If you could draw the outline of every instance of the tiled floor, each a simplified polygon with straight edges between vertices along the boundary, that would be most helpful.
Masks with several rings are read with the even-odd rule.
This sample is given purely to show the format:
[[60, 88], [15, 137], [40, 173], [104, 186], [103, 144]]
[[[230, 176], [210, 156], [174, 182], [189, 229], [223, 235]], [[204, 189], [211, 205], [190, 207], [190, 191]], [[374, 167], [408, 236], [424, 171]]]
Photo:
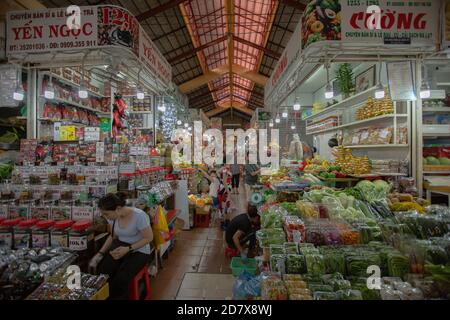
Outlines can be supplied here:
[[[160, 300], [179, 299], [193, 299], [197, 300], [206, 299], [231, 299], [232, 291], [234, 281], [229, 265], [231, 260], [224, 256], [224, 251], [226, 244], [223, 231], [222, 232], [217, 224], [208, 228], [197, 228], [187, 231], [183, 231], [178, 234], [174, 248], [169, 254], [169, 258], [163, 261], [164, 268], [159, 271], [155, 278], [151, 278], [152, 295], [152, 299]], [[241, 187], [238, 195], [232, 195], [232, 200], [235, 208], [232, 213], [230, 219], [235, 215], [245, 213], [247, 205], [244, 189]]]

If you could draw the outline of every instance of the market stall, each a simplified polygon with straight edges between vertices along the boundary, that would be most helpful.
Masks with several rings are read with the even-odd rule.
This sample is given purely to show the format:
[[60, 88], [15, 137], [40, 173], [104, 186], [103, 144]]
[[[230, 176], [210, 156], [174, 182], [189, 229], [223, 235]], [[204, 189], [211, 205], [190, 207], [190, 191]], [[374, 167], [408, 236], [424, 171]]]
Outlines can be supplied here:
[[[15, 97], [21, 92], [27, 103], [24, 113], [27, 124], [27, 138], [17, 144], [19, 156], [13, 168], [5, 168], [1, 189], [1, 245], [7, 250], [24, 248], [29, 256], [38, 255], [35, 250], [53, 252], [58, 247], [73, 253], [76, 264], [85, 272], [89, 261], [105, 240], [105, 223], [97, 210], [97, 200], [108, 193], [120, 191], [127, 193], [130, 204], [136, 203], [138, 198], [146, 200], [148, 214], [161, 211], [167, 228], [152, 250], [160, 258], [174, 242], [176, 220], [183, 210], [176, 207], [175, 195], [179, 193], [177, 181], [168, 177], [165, 143], [170, 142], [170, 131], [179, 120], [188, 121], [186, 96], [179, 92], [171, 81], [171, 67], [133, 16], [123, 8], [106, 5], [81, 7], [81, 25], [76, 28], [66, 23], [69, 19], [64, 8], [14, 12], [7, 12], [7, 57], [20, 73], [25, 70], [27, 77], [16, 77]], [[86, 293], [65, 297], [76, 299], [97, 299], [104, 296], [106, 280], [97, 282], [86, 273]], [[42, 283], [30, 299], [61, 295], [56, 291], [64, 277], [60, 274]], [[25, 20], [34, 36], [30, 39], [22, 28]]]
[[[441, 117], [435, 125], [422, 127], [421, 114], [422, 97], [429, 91], [422, 81], [423, 65], [424, 58], [437, 56], [439, 37], [440, 6], [440, 2], [397, 4], [381, 2], [380, 6], [396, 12], [389, 20], [382, 15], [380, 28], [369, 28], [362, 17], [370, 14], [360, 11], [359, 6], [341, 1], [331, 1], [317, 6], [314, 2], [307, 6], [303, 18], [282, 56], [286, 58], [280, 61], [266, 88], [264, 101], [272, 113], [274, 127], [284, 127], [302, 109], [301, 119], [306, 122], [306, 132], [301, 138], [312, 137], [317, 156], [306, 164], [306, 170], [332, 185], [338, 179], [375, 179], [379, 178], [397, 180], [401, 177], [413, 177], [417, 183], [418, 191], [422, 193], [422, 159], [415, 156], [420, 153], [422, 130], [427, 131], [426, 135], [440, 135], [439, 130], [445, 130]], [[402, 20], [407, 15], [417, 20], [415, 24], [408, 25]], [[329, 13], [330, 18], [324, 17], [324, 12]], [[440, 141], [441, 145], [445, 146], [445, 141]], [[294, 129], [292, 133], [301, 133]]]
[[[265, 203], [259, 206], [261, 229], [256, 232], [261, 255], [247, 263], [234, 256], [231, 266], [236, 277], [234, 292], [235, 299], [328, 300], [400, 300], [448, 299], [449, 289], [448, 221], [450, 217], [448, 207], [435, 205], [420, 197], [422, 179], [419, 168], [424, 164], [438, 171], [446, 141], [439, 140], [440, 145], [423, 147], [423, 152], [438, 152], [423, 160], [421, 145], [423, 131], [425, 137], [445, 135], [445, 117], [429, 114], [430, 128], [422, 125], [422, 102], [435, 94], [426, 81], [422, 81], [424, 56], [433, 61], [438, 53], [439, 25], [442, 3], [435, 1], [379, 2], [380, 8], [396, 13], [389, 18], [382, 15], [379, 27], [369, 28], [366, 22], [371, 13], [362, 12], [360, 4], [344, 1], [313, 1], [306, 7], [301, 24], [296, 30], [266, 87], [265, 103], [273, 114], [273, 127], [285, 126], [297, 112], [299, 106], [313, 106], [303, 111], [302, 119], [306, 121], [306, 135], [313, 137], [317, 153], [298, 168], [283, 168], [260, 181], [267, 187], [262, 192]], [[379, 270], [378, 285], [368, 287], [367, 276]], [[444, 102], [435, 102], [434, 109], [444, 112]], [[405, 16], [415, 19], [416, 23], [406, 25]], [[439, 80], [439, 90], [446, 85]]]

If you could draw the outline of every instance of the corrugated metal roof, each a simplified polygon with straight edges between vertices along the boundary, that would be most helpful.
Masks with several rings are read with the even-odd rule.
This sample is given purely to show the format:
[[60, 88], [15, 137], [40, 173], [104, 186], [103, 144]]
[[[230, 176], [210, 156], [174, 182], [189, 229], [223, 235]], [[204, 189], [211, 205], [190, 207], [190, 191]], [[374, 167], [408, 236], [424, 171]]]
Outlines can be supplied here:
[[[226, 0], [100, 0], [96, 1], [58, 0], [41, 0], [46, 7], [64, 7], [72, 4], [83, 5], [113, 4], [127, 9], [140, 20], [141, 24], [159, 49], [173, 67], [173, 81], [178, 85], [196, 78], [209, 71], [228, 64], [228, 39], [233, 38], [233, 63], [240, 66], [268, 77], [273, 70], [278, 55], [281, 54], [300, 18], [302, 6], [307, 0], [278, 1], [274, 0], [231, 0], [234, 17], [233, 35], [227, 34]], [[210, 109], [219, 103], [229, 100], [236, 101], [245, 105], [252, 109], [263, 106], [264, 89], [234, 72], [230, 81], [230, 74], [228, 73], [193, 90], [188, 95], [191, 107], [197, 108]], [[184, 8], [187, 17], [182, 17]], [[232, 95], [229, 87], [233, 87]]]

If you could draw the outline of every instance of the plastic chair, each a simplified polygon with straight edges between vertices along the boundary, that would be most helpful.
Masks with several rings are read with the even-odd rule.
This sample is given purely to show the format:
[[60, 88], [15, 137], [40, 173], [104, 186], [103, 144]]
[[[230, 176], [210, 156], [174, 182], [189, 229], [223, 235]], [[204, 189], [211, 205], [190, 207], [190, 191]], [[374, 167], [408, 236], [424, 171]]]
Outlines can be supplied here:
[[144, 280], [146, 293], [145, 294], [144, 300], [149, 300], [151, 299], [151, 295], [150, 278], [148, 271], [148, 267], [146, 264], [143, 269], [136, 274], [129, 284], [129, 300], [140, 300], [140, 296], [139, 283], [142, 280]]
[[225, 250], [225, 257], [226, 257], [230, 258], [239, 256], [239, 251], [236, 249], [230, 247], [226, 247]]

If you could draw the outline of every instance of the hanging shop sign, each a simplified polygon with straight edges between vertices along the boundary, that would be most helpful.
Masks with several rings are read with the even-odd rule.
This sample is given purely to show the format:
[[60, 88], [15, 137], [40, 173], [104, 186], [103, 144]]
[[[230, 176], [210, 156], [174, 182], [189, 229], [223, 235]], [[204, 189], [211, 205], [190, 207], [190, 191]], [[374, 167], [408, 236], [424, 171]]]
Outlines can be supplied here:
[[140, 38], [139, 55], [142, 62], [151, 70], [156, 74], [158, 74], [161, 78], [166, 84], [172, 81], [171, 74], [172, 76], [171, 68], [170, 64], [164, 59], [162, 55], [156, 47], [149, 37], [145, 32], [141, 26], [140, 28]]
[[72, 13], [67, 13], [66, 8], [62, 8], [21, 11], [12, 11], [7, 13], [6, 46], [6, 53], [9, 58], [15, 55], [31, 53], [41, 53], [61, 51], [115, 47], [127, 48], [149, 68], [166, 83], [171, 81], [171, 67], [139, 24], [136, 18], [125, 9], [115, 6], [81, 6], [80, 11], [80, 17], [79, 24], [73, 25], [73, 18]]
[[438, 27], [440, 2], [435, 0], [390, 1], [386, 0], [373, 1], [367, 0], [325, 0], [321, 1], [313, 1], [307, 5], [303, 17], [303, 26], [302, 47], [305, 48], [314, 43], [322, 41], [339, 41], [356, 44], [375, 45], [414, 45], [419, 46], [424, 45], [434, 46], [438, 41]]
[[299, 23], [293, 33], [286, 47], [276, 65], [269, 80], [266, 84], [265, 89], [266, 96], [270, 94], [275, 87], [279, 84], [281, 80], [285, 78], [288, 72], [287, 71], [292, 67], [293, 62], [297, 61], [300, 55], [301, 51], [301, 47], [302, 39], [301, 40], [302, 32], [302, 25], [303, 24]]

